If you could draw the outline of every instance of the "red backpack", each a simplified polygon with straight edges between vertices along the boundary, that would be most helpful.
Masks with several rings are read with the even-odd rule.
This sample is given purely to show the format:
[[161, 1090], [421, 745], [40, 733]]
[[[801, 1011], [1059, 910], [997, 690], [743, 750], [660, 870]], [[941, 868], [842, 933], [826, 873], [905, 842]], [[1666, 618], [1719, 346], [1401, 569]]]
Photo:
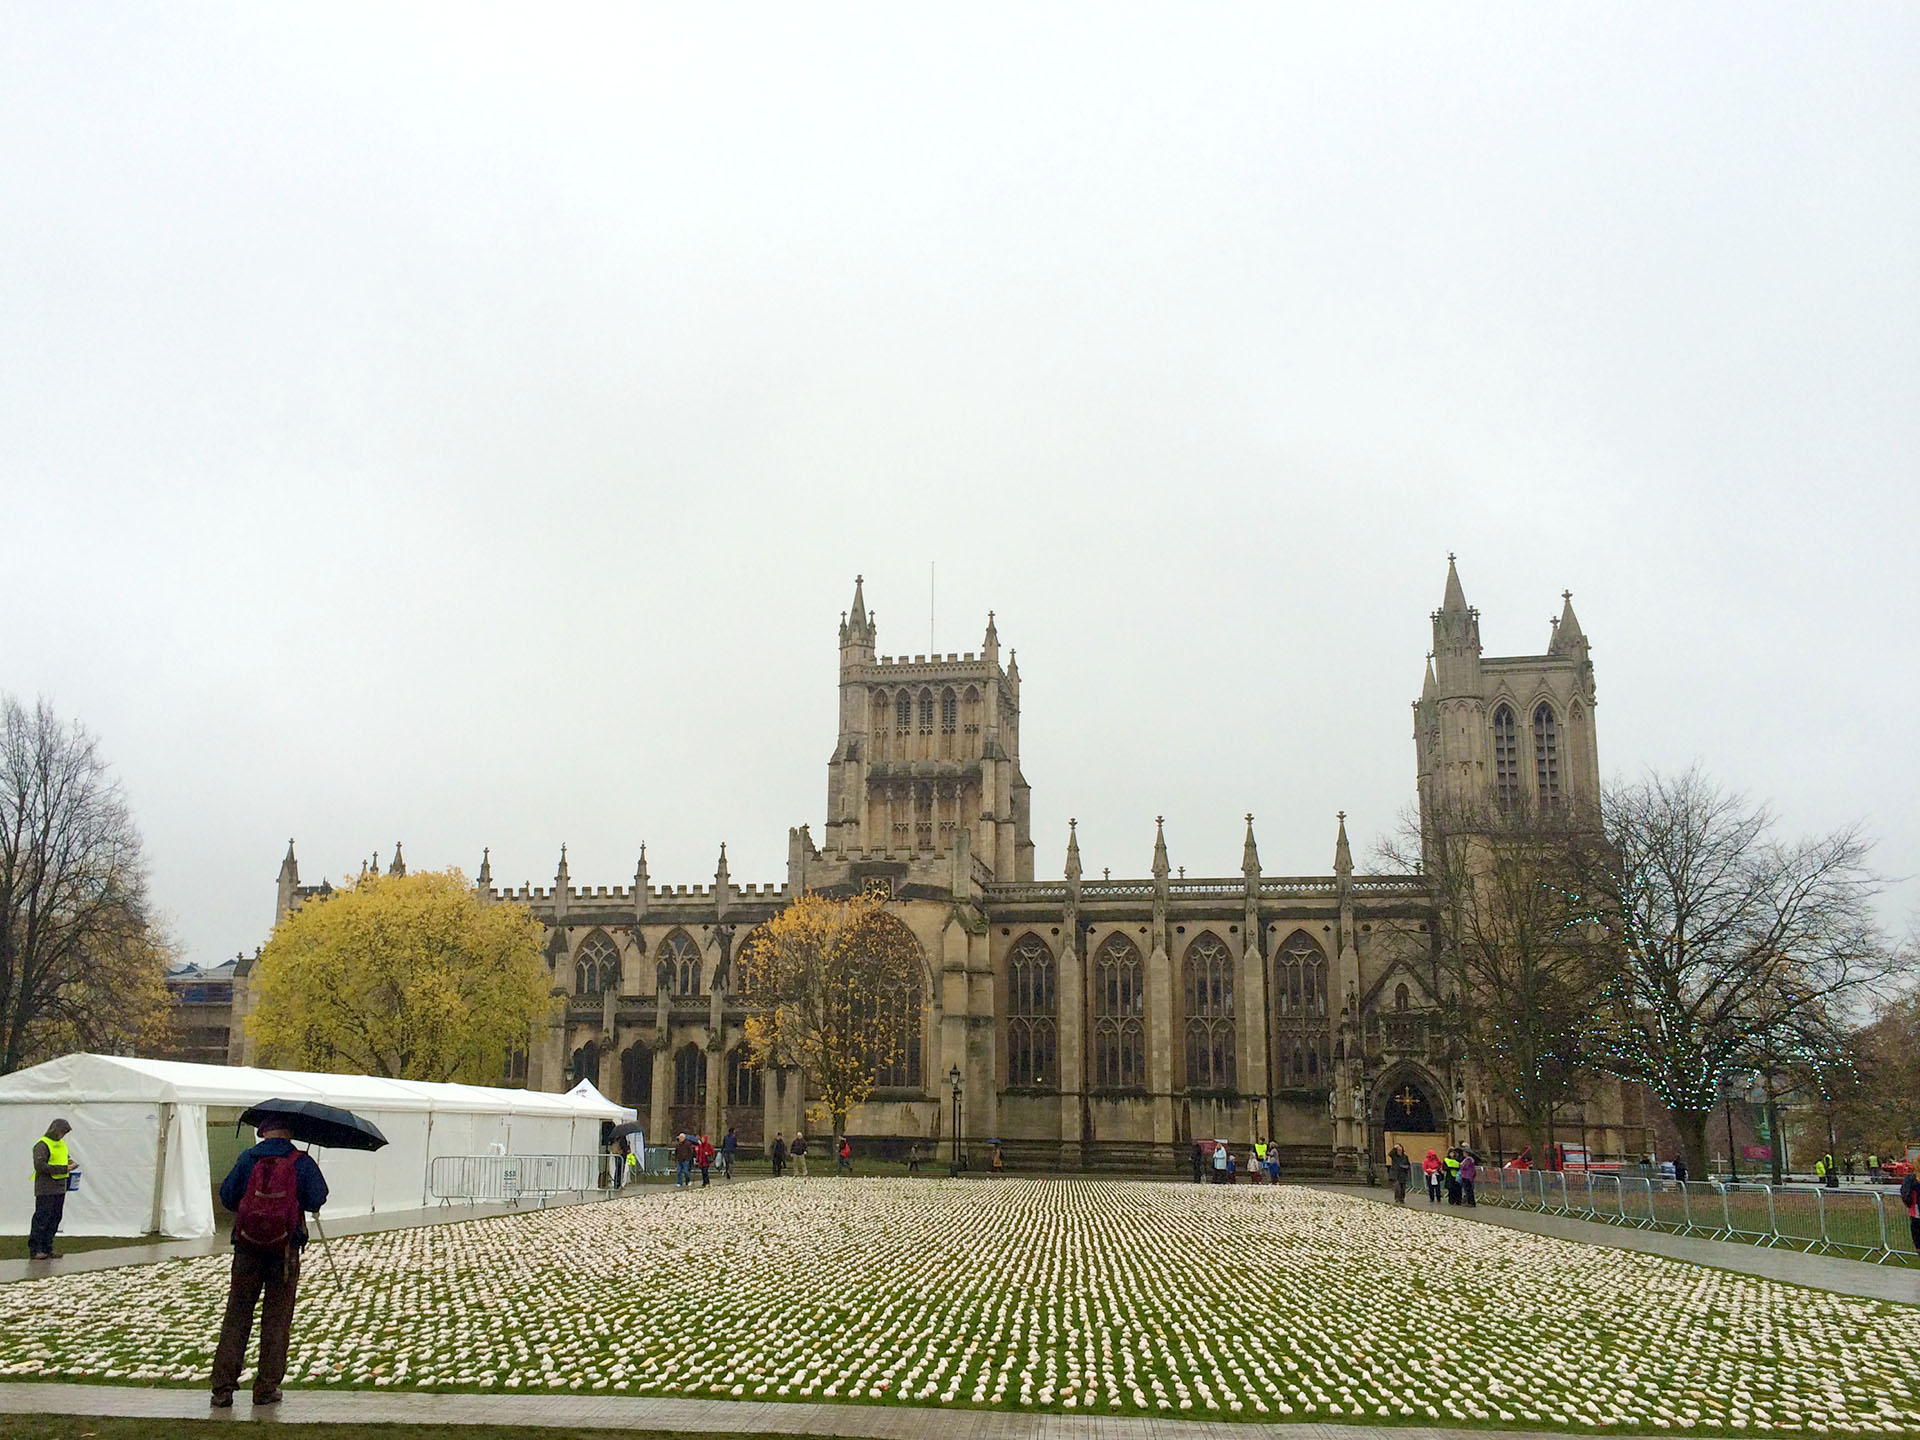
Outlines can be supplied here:
[[300, 1230], [302, 1211], [298, 1195], [297, 1154], [256, 1158], [237, 1210], [234, 1233], [237, 1241], [257, 1250], [280, 1251], [287, 1249]]

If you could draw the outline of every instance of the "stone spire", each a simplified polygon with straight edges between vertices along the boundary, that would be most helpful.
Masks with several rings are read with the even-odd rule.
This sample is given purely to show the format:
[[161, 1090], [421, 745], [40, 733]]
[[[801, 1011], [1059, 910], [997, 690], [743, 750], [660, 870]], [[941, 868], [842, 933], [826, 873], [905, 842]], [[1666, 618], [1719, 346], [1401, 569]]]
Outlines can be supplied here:
[[982, 643], [982, 659], [990, 663], [997, 662], [999, 644], [999, 639], [995, 622], [995, 613], [990, 610], [987, 624]]
[[1548, 655], [1584, 655], [1589, 646], [1573, 610], [1570, 591], [1563, 591], [1563, 612], [1554, 624], [1552, 637], [1548, 649]]
[[1344, 823], [1345, 812], [1341, 810], [1338, 814], [1338, 828], [1334, 866], [1335, 875], [1344, 883], [1350, 881], [1353, 871], [1353, 865], [1349, 842]]
[[490, 847], [483, 847], [483, 860], [477, 876], [477, 885], [483, 896], [491, 888], [492, 876], [490, 864]]
[[563, 841], [556, 873], [552, 896], [554, 913], [557, 917], [564, 916], [567, 906], [570, 879], [567, 858], [567, 846]]
[[632, 896], [636, 923], [644, 919], [650, 896], [650, 882], [647, 866], [645, 845], [643, 841], [640, 850], [633, 885]]
[[1164, 836], [1164, 817], [1156, 817], [1156, 838], [1153, 856], [1152, 873], [1156, 881], [1165, 882], [1170, 872], [1168, 853]]
[[1249, 813], [1245, 816], [1246, 830], [1243, 846], [1243, 875], [1256, 878], [1260, 872], [1260, 862], [1253, 827], [1253, 815]]
[[1424, 678], [1421, 696], [1422, 701], [1431, 701], [1437, 696], [1437, 686], [1432, 654], [1426, 657]]
[[1454, 555], [1450, 553], [1448, 557], [1449, 564], [1441, 611], [1445, 615], [1464, 617], [1469, 607], [1465, 600], [1463, 587], [1457, 572]]
[[1010, 650], [1009, 655], [1009, 661], [1006, 672], [1009, 689], [1017, 695], [1020, 677], [1017, 662], [1017, 650]]
[[1077, 819], [1069, 819], [1069, 835], [1064, 874], [1070, 885], [1077, 886], [1083, 876], [1080, 852], [1077, 840]]
[[725, 842], [722, 841], [715, 876], [715, 902], [717, 916], [724, 917], [727, 910], [730, 896], [730, 885]]
[[294, 849], [294, 843], [291, 838], [278, 875], [275, 920], [276, 925], [290, 913], [299, 883], [298, 867]]
[[402, 848], [400, 842], [396, 842], [393, 858], [387, 871], [391, 875], [404, 877], [407, 873], [402, 853]]

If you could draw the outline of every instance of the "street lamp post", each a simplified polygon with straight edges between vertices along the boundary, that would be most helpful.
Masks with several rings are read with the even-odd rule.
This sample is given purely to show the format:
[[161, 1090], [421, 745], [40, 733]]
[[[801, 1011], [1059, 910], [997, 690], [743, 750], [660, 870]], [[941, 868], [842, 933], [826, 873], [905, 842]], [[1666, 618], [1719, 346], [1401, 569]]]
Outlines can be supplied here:
[[952, 1157], [950, 1164], [950, 1177], [957, 1177], [960, 1171], [961, 1151], [961, 1116], [962, 1082], [961, 1073], [956, 1063], [950, 1070], [949, 1079], [952, 1095], [953, 1134]]

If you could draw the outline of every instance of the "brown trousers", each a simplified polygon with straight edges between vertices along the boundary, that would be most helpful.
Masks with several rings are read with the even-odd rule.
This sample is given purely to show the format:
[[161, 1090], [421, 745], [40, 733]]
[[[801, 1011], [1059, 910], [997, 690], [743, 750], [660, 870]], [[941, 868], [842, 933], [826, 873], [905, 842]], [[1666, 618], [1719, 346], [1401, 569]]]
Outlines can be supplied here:
[[260, 1398], [279, 1390], [286, 1369], [300, 1265], [300, 1251], [290, 1248], [284, 1257], [235, 1245], [228, 1298], [210, 1384], [215, 1395], [230, 1395], [237, 1387], [251, 1335], [255, 1309], [264, 1291], [258, 1364], [253, 1383], [253, 1396]]

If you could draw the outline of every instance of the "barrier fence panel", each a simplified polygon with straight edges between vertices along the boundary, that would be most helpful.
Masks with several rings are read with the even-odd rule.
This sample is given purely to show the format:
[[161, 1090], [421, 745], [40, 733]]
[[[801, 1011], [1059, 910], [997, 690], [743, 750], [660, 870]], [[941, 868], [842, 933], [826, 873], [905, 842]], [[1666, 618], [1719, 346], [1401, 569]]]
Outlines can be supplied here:
[[1770, 1186], [1775, 1238], [1774, 1243], [1810, 1253], [1825, 1247], [1823, 1194], [1819, 1186]]
[[1591, 1199], [1590, 1206], [1595, 1217], [1611, 1224], [1622, 1224], [1626, 1218], [1619, 1177], [1615, 1175], [1600, 1174], [1588, 1176]]
[[443, 1202], [458, 1200], [473, 1202], [501, 1201], [517, 1203], [521, 1198], [543, 1198], [556, 1194], [580, 1193], [611, 1188], [619, 1157], [598, 1154], [534, 1155], [441, 1156], [431, 1159], [429, 1173], [429, 1194]]
[[1623, 1223], [1640, 1227], [1651, 1226], [1656, 1223], [1653, 1209], [1651, 1181], [1644, 1177], [1623, 1176], [1619, 1178], [1620, 1190], [1621, 1216]]
[[1823, 1197], [1822, 1208], [1825, 1243], [1828, 1250], [1854, 1258], [1873, 1259], [1888, 1253], [1886, 1222], [1881, 1195], [1874, 1191], [1829, 1189]]
[[1724, 1192], [1721, 1186], [1711, 1181], [1687, 1181], [1680, 1185], [1686, 1196], [1688, 1223], [1686, 1234], [1712, 1237], [1726, 1235], [1729, 1230]]
[[1683, 1187], [1677, 1182], [1665, 1180], [1652, 1180], [1651, 1184], [1651, 1222], [1655, 1227], [1681, 1233], [1691, 1229], [1687, 1198]]
[[1542, 1183], [1544, 1198], [1543, 1208], [1550, 1209], [1553, 1213], [1568, 1214], [1570, 1210], [1567, 1185], [1567, 1178], [1564, 1172], [1550, 1172], [1542, 1176]]
[[1771, 1191], [1768, 1185], [1730, 1182], [1722, 1186], [1726, 1220], [1725, 1238], [1736, 1238], [1763, 1245], [1771, 1245], [1777, 1240], [1777, 1231], [1774, 1224]]

